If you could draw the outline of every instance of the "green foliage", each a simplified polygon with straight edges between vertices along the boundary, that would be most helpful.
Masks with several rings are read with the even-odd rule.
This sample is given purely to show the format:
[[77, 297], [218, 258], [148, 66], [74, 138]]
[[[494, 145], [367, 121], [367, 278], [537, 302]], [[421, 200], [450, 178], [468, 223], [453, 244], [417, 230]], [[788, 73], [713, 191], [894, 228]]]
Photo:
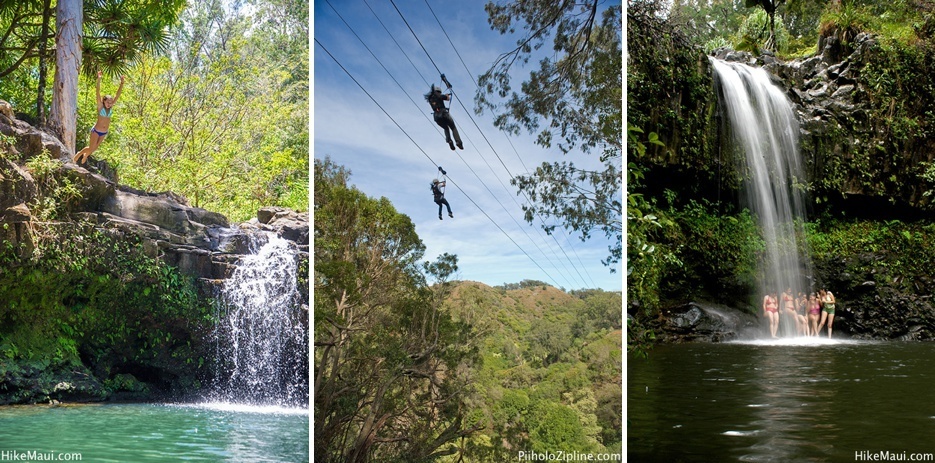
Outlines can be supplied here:
[[45, 362], [47, 366], [68, 363], [79, 365], [85, 359], [106, 380], [112, 372], [144, 365], [158, 365], [173, 375], [194, 378], [200, 365], [193, 365], [181, 359], [197, 359], [205, 353], [199, 347], [203, 340], [201, 335], [210, 322], [213, 309], [198, 300], [194, 279], [180, 275], [177, 270], [146, 256], [137, 240], [118, 233], [96, 229], [89, 225], [53, 223], [35, 225], [34, 248], [30, 254], [8, 247], [0, 252], [0, 357], [27, 362]]
[[[82, 46], [83, 74], [93, 76], [99, 70], [113, 76], [126, 72], [129, 64], [145, 53], [156, 53], [164, 51], [168, 44], [167, 29], [177, 21], [179, 13], [186, 3], [182, 0], [161, 1], [149, 0], [131, 0], [115, 2], [84, 2]], [[56, 6], [54, 2], [31, 1], [0, 2], [0, 67], [0, 94], [15, 104], [18, 110], [38, 118], [38, 105], [46, 108], [50, 99], [44, 95], [54, 62], [55, 44]]]
[[[425, 249], [409, 217], [398, 212], [386, 198], [374, 199], [347, 184], [349, 172], [327, 159], [315, 161], [314, 281], [315, 287], [315, 444], [317, 454], [327, 461], [348, 460], [427, 461], [452, 453], [453, 443], [476, 432], [479, 417], [466, 413], [466, 399], [472, 389], [470, 369], [477, 359], [477, 348], [470, 339], [470, 327], [440, 308], [451, 286], [446, 281], [457, 269], [457, 257], [445, 254], [435, 262], [418, 265]], [[430, 287], [420, 269], [424, 269], [436, 282]], [[386, 442], [375, 446], [373, 436]]]
[[720, 48], [729, 48], [733, 46], [731, 42], [727, 39], [723, 37], [716, 37], [704, 43], [703, 49], [706, 54], [711, 54], [716, 50]]
[[[685, 184], [684, 189], [696, 188], [717, 177], [716, 145], [718, 134], [714, 111], [717, 95], [711, 91], [713, 84], [703, 56], [683, 30], [674, 23], [661, 19], [664, 14], [654, 2], [637, 2], [628, 6], [627, 15], [628, 40], [627, 85], [627, 163], [636, 165], [644, 173], [652, 169], [664, 169], [668, 172], [676, 171], [689, 172], [693, 181]], [[633, 136], [642, 139], [642, 144], [633, 143]], [[628, 184], [628, 193], [638, 191]], [[650, 134], [648, 140], [642, 133]], [[657, 133], [655, 141], [651, 136]]]
[[[593, 230], [600, 230], [611, 242], [609, 255], [603, 263], [609, 266], [620, 261], [622, 236], [621, 205], [619, 198], [622, 145], [622, 86], [621, 61], [622, 53], [621, 8], [618, 4], [603, 8], [598, 1], [554, 3], [525, 0], [516, 0], [501, 5], [490, 2], [485, 6], [491, 28], [502, 34], [511, 33], [520, 28], [526, 31], [517, 41], [517, 47], [501, 55], [478, 80], [477, 111], [490, 110], [496, 113], [495, 125], [510, 133], [518, 133], [523, 129], [537, 135], [536, 143], [547, 149], [555, 145], [565, 154], [587, 155], [593, 151], [599, 153], [601, 166], [592, 171], [575, 167], [574, 162], [544, 163], [531, 174], [518, 176], [511, 182], [530, 199], [531, 204], [523, 206], [527, 222], [553, 217], [568, 230], [579, 233], [582, 240], [587, 240]], [[539, 68], [532, 71], [518, 93], [511, 88], [511, 69], [514, 64], [525, 64], [551, 35], [554, 53], [539, 60]], [[542, 226], [549, 233], [553, 226]], [[498, 104], [494, 97], [506, 100]]]
[[29, 207], [33, 215], [42, 221], [48, 221], [64, 217], [81, 197], [83, 192], [71, 179], [63, 174], [62, 161], [52, 158], [45, 149], [40, 155], [31, 158], [26, 162], [26, 167], [34, 178], [39, 194], [35, 196]]
[[[677, 267], [682, 265], [671, 248], [665, 246], [654, 238], [660, 231], [673, 227], [674, 223], [639, 193], [643, 180], [643, 169], [635, 163], [629, 163], [627, 173], [627, 232], [627, 283], [628, 299], [631, 303], [642, 304], [647, 315], [658, 308], [661, 278], [669, 265]], [[645, 147], [634, 135], [642, 131], [631, 126], [628, 131], [631, 146], [638, 152], [645, 152]], [[655, 140], [654, 133], [649, 135], [651, 142]]]
[[772, 49], [766, 45], [771, 38], [774, 44], [773, 50], [782, 53], [786, 51], [789, 43], [789, 34], [784, 25], [781, 17], [775, 17], [773, 29], [770, 29], [769, 16], [765, 9], [757, 9], [745, 19], [737, 33], [737, 49], [751, 51], [755, 53], [760, 49]]
[[[144, 55], [132, 69], [120, 103], [121, 112], [115, 118], [114, 133], [97, 153], [119, 168], [122, 183], [148, 191], [170, 190], [188, 198], [192, 205], [220, 212], [235, 220], [245, 220], [253, 216], [259, 207], [271, 205], [302, 211], [308, 208], [308, 136], [307, 47], [298, 46], [294, 36], [288, 40], [280, 34], [291, 32], [301, 33], [294, 24], [277, 34], [273, 29], [255, 35], [247, 32], [253, 20], [264, 19], [278, 9], [269, 3], [252, 18], [236, 11], [228, 14], [217, 5], [200, 3], [189, 6], [182, 18], [187, 27], [175, 32], [171, 56]], [[78, 126], [90, 127], [97, 118], [88, 80]]]
[[[514, 460], [516, 448], [544, 448], [556, 439], [570, 439], [567, 443], [580, 451], [603, 452], [618, 446], [622, 435], [620, 410], [622, 341], [621, 294], [595, 290], [580, 290], [566, 295], [551, 287], [545, 290], [535, 286], [520, 289], [518, 284], [495, 288], [472, 282], [460, 282], [446, 305], [456, 318], [470, 319], [482, 345], [483, 360], [475, 374], [476, 396], [471, 404], [488, 420], [487, 428], [469, 438], [465, 457], [475, 461], [490, 462]], [[567, 422], [558, 425], [559, 417]], [[545, 361], [551, 352], [555, 357]]]
[[585, 452], [591, 450], [583, 428], [574, 410], [564, 405], [548, 401], [538, 401], [531, 407], [527, 421], [533, 452], [554, 452], [556, 448], [571, 451]]
[[680, 232], [669, 237], [672, 241], [672, 246], [678, 249], [679, 260], [688, 264], [675, 268], [665, 277], [671, 290], [685, 294], [679, 288], [685, 285], [697, 288], [718, 299], [734, 294], [746, 294], [754, 289], [758, 258], [766, 249], [752, 214], [746, 209], [734, 215], [719, 210], [719, 205], [704, 201], [689, 200], [688, 204], [679, 211], [673, 209], [668, 212], [680, 227]]
[[[935, 226], [927, 222], [907, 223], [896, 220], [886, 221], [857, 221], [829, 220], [806, 224], [808, 244], [812, 251], [813, 260], [818, 264], [827, 263], [836, 267], [838, 272], [853, 275], [867, 275], [880, 280], [875, 283], [894, 286], [911, 293], [916, 291], [916, 281], [930, 278], [932, 274], [931, 263], [935, 256]], [[862, 280], [851, 283], [861, 284]]]

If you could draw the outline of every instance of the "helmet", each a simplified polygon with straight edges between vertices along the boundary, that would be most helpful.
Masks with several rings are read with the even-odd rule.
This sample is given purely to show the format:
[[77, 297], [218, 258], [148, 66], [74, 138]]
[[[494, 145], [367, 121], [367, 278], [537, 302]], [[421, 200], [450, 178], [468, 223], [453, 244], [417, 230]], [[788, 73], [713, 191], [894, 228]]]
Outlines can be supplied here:
[[437, 179], [435, 179], [431, 182], [434, 184], [438, 184], [439, 182], [439, 180]]

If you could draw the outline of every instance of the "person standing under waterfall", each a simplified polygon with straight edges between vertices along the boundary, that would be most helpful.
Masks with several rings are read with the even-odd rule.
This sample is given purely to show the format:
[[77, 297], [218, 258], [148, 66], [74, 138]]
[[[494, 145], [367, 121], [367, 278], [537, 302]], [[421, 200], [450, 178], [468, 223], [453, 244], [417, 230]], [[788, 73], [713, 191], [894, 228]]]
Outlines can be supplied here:
[[795, 327], [792, 329], [798, 330], [798, 322], [795, 310], [795, 303], [792, 289], [787, 287], [787, 290], [782, 293], [782, 306], [783, 310], [782, 314], [785, 316], [787, 321], [791, 321], [790, 327]]
[[[451, 150], [455, 150], [455, 142], [460, 149], [464, 149], [460, 136], [453, 120], [444, 102], [451, 99], [451, 94], [443, 94], [441, 89], [432, 84], [429, 93], [424, 96], [429, 103], [433, 111], [433, 117], [435, 122], [444, 129], [446, 140], [449, 145]], [[454, 137], [454, 143], [452, 140], [452, 132]]]
[[763, 313], [768, 317], [770, 333], [772, 338], [777, 338], [777, 334], [779, 322], [778, 303], [775, 293], [765, 295], [763, 303]]
[[808, 302], [808, 319], [810, 330], [810, 335], [814, 336], [818, 336], [819, 330], [819, 321], [821, 310], [821, 305], [814, 291], [809, 297]]
[[821, 318], [818, 329], [820, 331], [824, 326], [827, 320], [828, 328], [828, 337], [831, 338], [833, 329], [833, 323], [835, 311], [836, 300], [832, 292], [824, 290], [822, 290], [823, 295], [820, 296], [822, 308]]
[[120, 97], [125, 79], [123, 75], [120, 76], [120, 84], [114, 96], [105, 95], [102, 99], [100, 89], [102, 74], [99, 70], [96, 87], [97, 119], [95, 125], [90, 129], [88, 145], [74, 155], [73, 160], [77, 165], [85, 164], [92, 153], [97, 150], [100, 145], [107, 134], [110, 125], [114, 105]]
[[798, 296], [795, 301], [795, 309], [797, 325], [797, 334], [800, 335], [808, 336], [809, 332], [809, 327], [806, 316], [807, 312], [807, 307], [808, 301], [807, 297], [803, 292], [799, 292]]

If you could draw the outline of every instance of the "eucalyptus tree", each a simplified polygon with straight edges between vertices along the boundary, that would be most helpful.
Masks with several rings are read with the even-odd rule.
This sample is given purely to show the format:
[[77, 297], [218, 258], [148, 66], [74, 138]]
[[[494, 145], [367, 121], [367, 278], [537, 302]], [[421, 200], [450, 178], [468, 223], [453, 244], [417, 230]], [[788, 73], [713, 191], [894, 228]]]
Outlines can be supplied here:
[[[614, 241], [603, 264], [610, 266], [620, 260], [622, 252], [622, 204], [620, 199], [622, 158], [622, 5], [611, 5], [602, 11], [599, 0], [547, 2], [532, 0], [516, 0], [503, 5], [488, 3], [486, 7], [491, 28], [502, 34], [524, 30], [513, 49], [500, 55], [488, 71], [481, 75], [475, 102], [478, 114], [488, 109], [495, 113], [495, 126], [516, 135], [524, 129], [537, 135], [536, 144], [548, 149], [555, 146], [563, 153], [581, 157], [596, 151], [601, 167], [594, 170], [578, 168], [572, 161], [544, 163], [533, 172], [515, 177], [512, 182], [532, 203], [524, 207], [526, 220], [532, 222], [536, 216], [555, 218], [567, 229], [580, 233], [582, 241], [588, 239], [594, 230], [599, 230]], [[540, 58], [538, 69], [532, 70], [518, 92], [513, 89], [511, 72], [514, 65], [528, 63], [551, 36], [554, 53]], [[544, 229], [550, 234], [557, 225], [544, 225]]]

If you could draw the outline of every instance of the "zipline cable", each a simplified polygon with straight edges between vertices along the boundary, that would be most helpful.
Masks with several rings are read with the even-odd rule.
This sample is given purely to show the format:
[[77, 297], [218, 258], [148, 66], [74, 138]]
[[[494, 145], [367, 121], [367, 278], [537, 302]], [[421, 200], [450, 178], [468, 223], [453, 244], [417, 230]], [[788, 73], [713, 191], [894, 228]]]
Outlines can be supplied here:
[[[510, 177], [511, 179], [515, 178], [500, 156], [499, 154], [485, 134], [480, 128], [476, 121], [467, 109], [459, 97], [458, 98], [458, 102], [475, 127], [482, 136]], [[390, 0], [399, 15], [423, 50], [440, 75], [444, 76], [421, 41], [418, 36], [409, 24], [402, 12], [399, 9], [392, 0]], [[573, 263], [572, 263], [570, 258], [558, 242], [554, 235], [549, 234], [555, 242], [575, 271], [583, 283], [585, 281], [584, 277]], [[468, 74], [471, 75], [460, 54], [457, 49], [451, 41], [449, 36], [448, 39], [453, 48], [467, 71]], [[432, 10], [433, 15], [447, 37], [448, 37], [447, 32], [444, 32], [444, 28]], [[449, 87], [449, 89], [454, 97], [458, 97], [454, 90]], [[541, 216], [538, 216], [541, 224], [545, 226], [544, 221]], [[526, 197], [527, 201], [531, 204], [531, 202], [528, 197]], [[594, 284], [593, 279], [591, 279], [592, 285]], [[472, 81], [474, 81], [473, 76], [471, 76]], [[482, 159], [486, 161], [481, 154]], [[519, 157], [518, 152], [517, 153], [517, 157]], [[523, 193], [523, 194], [525, 198], [525, 193]]]
[[[329, 0], [325, 0], [331, 8], [348, 29], [367, 50], [370, 54], [378, 63], [406, 96], [433, 127], [441, 135], [440, 129], [436, 124], [429, 120], [427, 115], [420, 109], [421, 107], [413, 101], [410, 95], [410, 92], [407, 92], [395, 77], [377, 56], [374, 52], [346, 20]], [[548, 257], [536, 241], [532, 239], [521, 224], [514, 218], [498, 198], [490, 189], [479, 176], [458, 153], [456, 153], [462, 161], [471, 171], [482, 185], [484, 185], [487, 190], [504, 211], [511, 219], [514, 223], [545, 258], [561, 273], [563, 278], [570, 282], [565, 274], [556, 266], [554, 261]], [[444, 77], [443, 75], [442, 77], [446, 84], [450, 85]], [[488, 167], [491, 171], [493, 173], [492, 167], [487, 163]], [[486, 164], [487, 160], [481, 155], [481, 157]], [[394, 41], [398, 44], [394, 37], [390, 34]], [[473, 143], [468, 137], [468, 141], [473, 145]], [[499, 179], [494, 172], [495, 178], [496, 176], [499, 182]], [[389, 33], [389, 32], [385, 27], [384, 29]], [[566, 267], [565, 271], [568, 271]], [[475, 145], [475, 150], [477, 149]]]
[[[549, 262], [561, 273], [561, 270], [556, 264], [542, 249], [535, 240], [530, 237], [523, 226], [514, 218], [510, 212], [503, 204], [499, 199], [499, 197], [493, 193], [480, 176], [468, 165], [466, 161], [462, 158], [462, 162], [468, 167], [478, 180], [488, 191], [494, 199], [506, 213], [514, 222], [514, 223], [527, 237], [530, 241]], [[345, 25], [355, 36], [374, 58], [383, 68], [391, 78], [404, 93], [406, 93], [408, 98], [412, 101], [408, 94], [399, 82], [386, 67], [376, 55], [373, 51], [360, 36], [356, 32], [353, 27], [344, 19], [333, 5], [329, 1], [329, 5], [335, 12], [344, 23]], [[478, 153], [480, 157], [487, 165], [491, 172], [505, 190], [509, 193], [509, 191], [500, 179], [500, 178], [486, 159], [480, 152], [469, 137], [466, 137], [468, 141], [475, 149]], [[397, 45], [413, 66], [415, 69], [415, 66], [412, 61], [405, 52], [399, 45], [400, 44], [384, 24], [384, 29], [391, 38]], [[440, 135], [441, 133], [436, 124], [430, 121], [430, 126], [431, 124]], [[549, 248], [552, 253], [561, 264], [561, 260], [557, 255], [555, 251]], [[443, 74], [441, 74], [442, 80], [451, 88], [449, 83]], [[519, 204], [517, 203], [515, 198], [511, 194], [511, 197], [518, 208], [521, 208]], [[577, 268], [575, 268], [575, 272], [581, 277], [583, 283], [584, 279], [581, 275]], [[371, 7], [370, 12], [379, 19], [374, 10]], [[408, 25], [408, 21], [402, 16], [403, 21]], [[558, 244], [554, 237], [552, 238], [561, 249], [561, 245]], [[570, 262], [574, 268], [574, 265], [569, 258], [569, 264]], [[415, 36], [417, 41], [421, 42], [417, 36]], [[413, 102], [418, 110], [419, 106]], [[537, 229], [537, 233], [540, 233], [541, 237], [541, 231]], [[428, 56], [430, 60], [434, 62], [430, 56]], [[416, 72], [421, 75], [417, 68]], [[568, 272], [567, 266], [564, 271]], [[397, 8], [397, 12], [401, 14], [401, 13]], [[424, 116], [427, 120], [428, 120], [428, 116]], [[461, 157], [459, 153], [455, 153], [460, 157]], [[477, 127], [476, 121], [474, 126]], [[568, 278], [567, 276], [563, 275], [563, 277]], [[566, 265], [560, 264], [564, 267]], [[412, 31], [411, 27], [409, 31]], [[488, 140], [488, 146], [490, 143]], [[483, 133], [481, 132], [481, 133], [483, 137]], [[369, 3], [367, 6], [369, 7]], [[381, 24], [383, 24], [381, 20]], [[424, 46], [423, 49], [425, 51]], [[461, 105], [463, 106], [463, 102]], [[567, 260], [567, 253], [566, 258]]]
[[394, 2], [394, 0], [390, 0], [390, 2], [399, 14], [402, 19], [413, 35], [416, 39], [420, 46], [426, 54], [439, 74], [442, 74], [440, 70], [437, 65], [431, 57], [431, 56], [425, 48], [421, 41], [420, 41], [410, 25]]
[[326, 2], [349, 30], [368, 51], [383, 69], [396, 84], [419, 111], [423, 116], [427, 120], [435, 127], [440, 136], [443, 136], [440, 128], [430, 120], [419, 104], [414, 101], [410, 95], [389, 70], [369, 47], [331, 3], [330, 0], [326, 0]]
[[[429, 3], [428, 0], [424, 0], [426, 5], [438, 24], [440, 28], [458, 57], [467, 74], [471, 79], [476, 88], [480, 88], [466, 64], [463, 58]], [[596, 286], [585, 266], [578, 255], [575, 247], [571, 244], [569, 239], [563, 228], [559, 228], [575, 255], [579, 263], [584, 269], [592, 285]], [[525, 170], [529, 173], [529, 170], [513, 144], [511, 138], [504, 132], [505, 137]], [[566, 257], [571, 264], [571, 258], [565, 253], [563, 248], [558, 242], [554, 235], [549, 234]], [[543, 218], [537, 213], [536, 215], [543, 227], [546, 226]], [[532, 203], [524, 192], [523, 195], [530, 205]], [[508, 174], [513, 178], [515, 177], [507, 170]], [[573, 262], [571, 266], [575, 267]]]
[[[351, 79], [381, 110], [404, 134], [434, 166], [439, 167], [424, 150], [383, 107], [363, 86], [317, 38], [313, 38], [315, 42]], [[525, 255], [558, 287], [558, 282], [509, 235], [488, 213], [482, 208], [450, 177], [447, 178], [454, 186], [483, 214]]]
[[425, 78], [418, 69], [412, 60], [392, 34], [390, 32], [380, 18], [369, 4], [367, 0], [363, 0], [365, 4], [390, 37], [412, 66], [413, 68], [423, 81], [426, 87], [430, 86], [429, 82]]
[[[432, 8], [427, 0], [424, 1], [426, 5], [433, 16], [449, 42], [452, 46], [454, 48], [453, 42], [442, 25], [439, 19]], [[458, 53], [458, 57], [471, 79], [476, 88], [478, 85], [476, 81], [475, 81], [468, 68], [461, 56]]]

